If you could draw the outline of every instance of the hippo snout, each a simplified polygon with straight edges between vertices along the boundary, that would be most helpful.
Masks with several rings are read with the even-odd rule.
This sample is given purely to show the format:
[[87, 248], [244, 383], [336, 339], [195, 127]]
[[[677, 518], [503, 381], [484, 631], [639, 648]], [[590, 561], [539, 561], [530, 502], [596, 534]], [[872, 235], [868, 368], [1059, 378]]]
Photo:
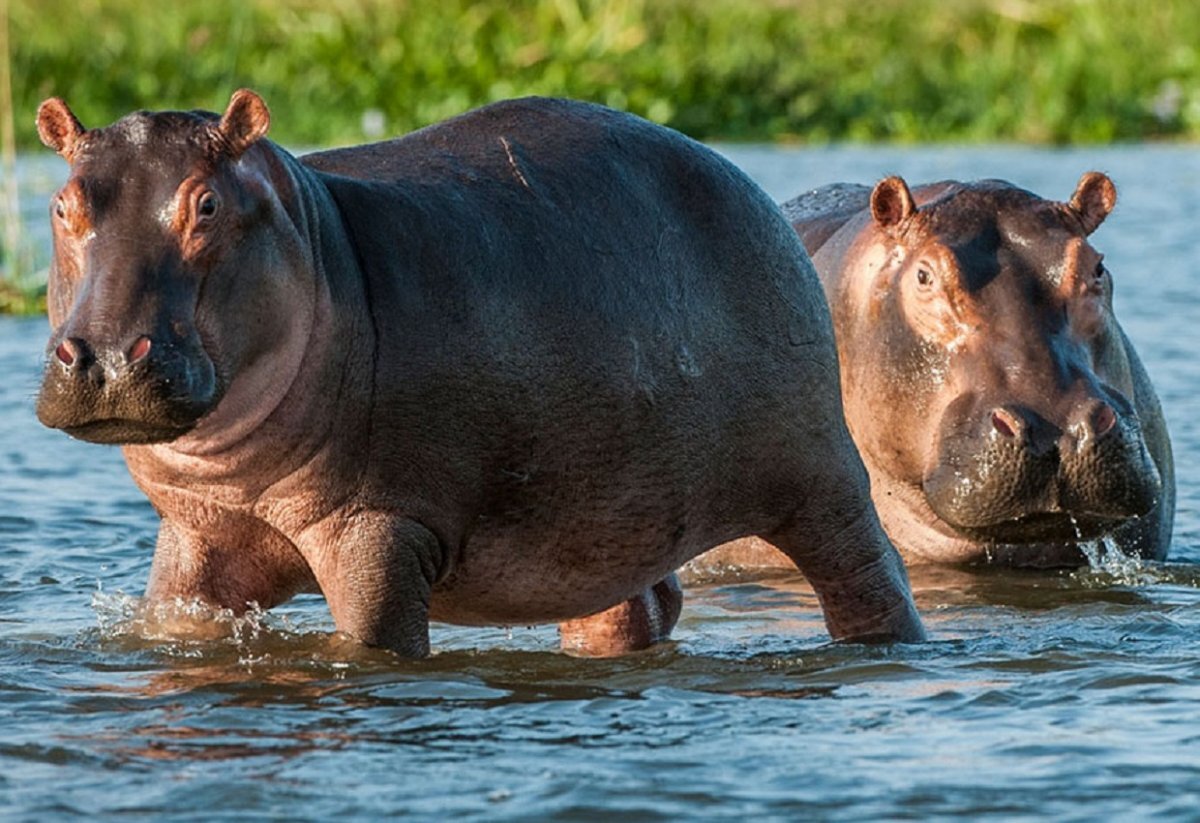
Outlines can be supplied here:
[[1161, 494], [1161, 477], [1147, 449], [1138, 419], [1127, 400], [1114, 391], [1080, 401], [1057, 417], [1017, 403], [984, 404], [971, 397], [950, 406], [940, 428], [935, 460], [922, 484], [929, 505], [941, 520], [968, 535], [1006, 541], [1060, 537], [1064, 539], [1087, 537], [1089, 531], [1101, 532], [1118, 522], [1150, 513]]
[[220, 399], [214, 366], [196, 340], [175, 340], [165, 335], [137, 334], [116, 344], [101, 344], [67, 333], [51, 341], [37, 405], [37, 415], [45, 426], [62, 429], [74, 437], [92, 442], [129, 444], [171, 441], [190, 430]]
[[66, 337], [53, 349], [52, 359], [69, 374], [74, 373], [80, 379], [101, 387], [108, 379], [120, 379], [146, 357], [154, 347], [151, 337], [140, 335], [127, 347], [117, 347], [103, 348], [98, 351], [84, 339], [76, 337]]

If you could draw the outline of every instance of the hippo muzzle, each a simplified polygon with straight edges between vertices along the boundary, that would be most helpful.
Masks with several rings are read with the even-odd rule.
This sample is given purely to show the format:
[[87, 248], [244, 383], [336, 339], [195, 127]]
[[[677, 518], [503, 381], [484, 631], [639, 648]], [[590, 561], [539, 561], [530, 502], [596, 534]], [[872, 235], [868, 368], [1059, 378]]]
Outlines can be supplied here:
[[37, 402], [37, 414], [43, 425], [63, 430], [74, 437], [91, 442], [114, 444], [140, 444], [171, 441], [192, 429], [200, 418], [215, 406], [221, 394], [215, 368], [194, 334], [182, 340], [167, 334], [138, 336], [119, 345], [93, 343], [68, 331], [51, 339], [42, 385]]
[[1090, 539], [1111, 530], [1119, 522], [1149, 514], [1162, 495], [1162, 479], [1147, 448], [1138, 418], [1128, 401], [1119, 392], [1108, 390], [1072, 403], [1065, 415], [1042, 414], [1018, 403], [995, 404], [970, 394], [960, 397], [946, 410], [940, 429], [936, 460], [926, 475], [922, 488], [936, 516], [962, 533], [981, 540], [1007, 542]]

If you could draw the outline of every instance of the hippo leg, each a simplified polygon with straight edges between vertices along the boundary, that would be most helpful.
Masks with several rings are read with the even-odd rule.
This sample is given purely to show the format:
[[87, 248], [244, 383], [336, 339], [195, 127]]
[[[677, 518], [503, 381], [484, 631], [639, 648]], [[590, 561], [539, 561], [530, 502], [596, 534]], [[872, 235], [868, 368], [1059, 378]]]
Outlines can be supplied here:
[[[293, 545], [273, 530], [254, 519], [228, 515], [201, 533], [188, 530], [168, 519], [161, 522], [145, 599], [149, 604], [169, 604], [177, 599], [185, 604], [200, 603], [242, 614], [252, 605], [270, 608], [313, 586], [312, 572]], [[220, 542], [214, 542], [209, 535], [220, 535]]]
[[581, 656], [598, 657], [614, 656], [643, 649], [667, 638], [678, 620], [682, 604], [682, 592], [676, 575], [672, 573], [638, 595], [604, 611], [585, 617], [559, 623], [561, 648], [565, 651]]
[[874, 509], [869, 505], [847, 521], [794, 522], [776, 532], [762, 536], [794, 561], [813, 587], [822, 606], [827, 627], [833, 639], [857, 642], [891, 641], [916, 642], [925, 639], [925, 634], [911, 594], [903, 561], [883, 532]]
[[407, 657], [423, 657], [429, 654], [429, 608], [432, 586], [444, 568], [444, 550], [435, 535], [418, 522], [375, 513], [356, 511], [331, 518], [312, 535], [306, 555], [310, 557], [317, 582], [328, 603], [337, 630], [367, 645], [386, 648]]

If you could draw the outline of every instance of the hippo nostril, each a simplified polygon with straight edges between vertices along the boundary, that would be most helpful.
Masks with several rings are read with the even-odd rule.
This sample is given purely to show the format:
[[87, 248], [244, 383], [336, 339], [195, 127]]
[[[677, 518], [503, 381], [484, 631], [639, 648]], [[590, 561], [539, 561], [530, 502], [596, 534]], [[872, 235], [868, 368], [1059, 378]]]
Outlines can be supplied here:
[[1001, 408], [996, 408], [992, 413], [991, 421], [994, 428], [1002, 435], [1008, 438], [1016, 438], [1021, 430], [1021, 424], [1013, 414], [1006, 410]]
[[55, 354], [61, 363], [68, 367], [73, 366], [79, 357], [79, 352], [78, 348], [73, 342], [68, 339], [61, 342], [55, 349]]
[[1097, 437], [1103, 436], [1113, 429], [1117, 422], [1116, 414], [1112, 407], [1103, 402], [1094, 414], [1092, 419], [1093, 429]]
[[152, 345], [151, 341], [148, 337], [143, 335], [138, 338], [132, 345], [127, 354], [127, 361], [132, 364], [144, 358], [150, 352]]

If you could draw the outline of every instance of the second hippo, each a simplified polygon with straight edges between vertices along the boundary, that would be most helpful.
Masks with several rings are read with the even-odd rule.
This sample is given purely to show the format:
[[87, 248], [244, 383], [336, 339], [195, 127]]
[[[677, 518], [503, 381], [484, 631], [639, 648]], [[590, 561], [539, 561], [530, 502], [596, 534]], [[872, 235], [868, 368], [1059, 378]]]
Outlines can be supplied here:
[[[871, 187], [835, 183], [784, 203], [785, 213], [809, 250], [833, 311], [847, 421], [871, 477], [871, 493], [888, 534], [909, 563], [978, 563], [1043, 567], [1080, 565], [1103, 544], [1136, 557], [1161, 560], [1169, 550], [1175, 506], [1175, 472], [1168, 432], [1149, 378], [1111, 309], [1114, 277], [1088, 239], [1116, 204], [1116, 188], [1107, 175], [1084, 173], [1068, 202], [1050, 201], [1003, 181], [941, 182], [912, 189], [896, 175]], [[711, 551], [695, 566], [781, 567], [786, 561], [763, 540], [747, 539]]]
[[[889, 177], [873, 187], [833, 184], [785, 203], [783, 208], [813, 259], [833, 311], [847, 421], [871, 477], [872, 494], [887, 532], [908, 562], [977, 563], [1040, 567], [1080, 565], [1099, 541], [1141, 558], [1162, 559], [1169, 549], [1174, 507], [1174, 468], [1167, 429], [1150, 379], [1112, 311], [1114, 277], [1088, 238], [1116, 205], [1116, 188], [1107, 175], [1084, 173], [1069, 201], [1052, 201], [1002, 181], [942, 182], [910, 189], [901, 177]], [[745, 566], [782, 565], [763, 541], [747, 540], [719, 549], [701, 562]]]

